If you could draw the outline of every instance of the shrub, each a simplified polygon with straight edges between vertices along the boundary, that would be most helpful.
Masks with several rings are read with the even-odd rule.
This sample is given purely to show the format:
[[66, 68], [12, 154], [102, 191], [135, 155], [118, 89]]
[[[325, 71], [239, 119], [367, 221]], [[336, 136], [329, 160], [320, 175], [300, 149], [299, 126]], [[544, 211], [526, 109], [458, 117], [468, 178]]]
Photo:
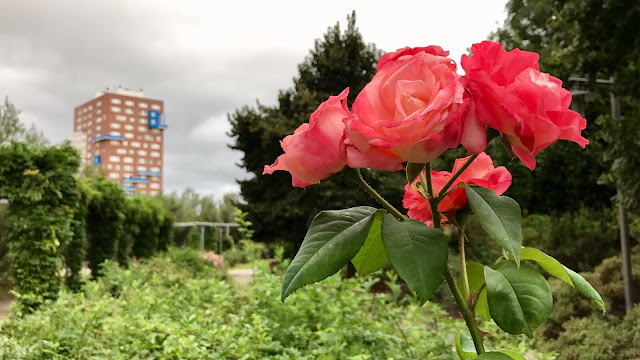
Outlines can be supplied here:
[[26, 309], [33, 309], [45, 301], [57, 298], [60, 285], [59, 274], [62, 268], [62, 251], [72, 240], [71, 224], [78, 199], [78, 193], [74, 176], [80, 162], [78, 152], [68, 143], [57, 146], [31, 146], [25, 143], [14, 142], [0, 148], [0, 198], [8, 199], [7, 213], [9, 252], [14, 288], [21, 305]]
[[[100, 266], [106, 260], [111, 260], [115, 259], [118, 252], [119, 242], [123, 235], [123, 230], [125, 195], [123, 191], [115, 184], [109, 181], [103, 176], [98, 177], [85, 180], [91, 190], [88, 194], [88, 206], [87, 225], [88, 241], [89, 245], [87, 257], [93, 278], [100, 275]], [[119, 243], [123, 248], [125, 243]], [[124, 261], [121, 253], [120, 260]]]
[[[462, 320], [450, 318], [438, 305], [431, 303], [419, 307], [413, 300], [401, 305], [393, 293], [374, 293], [370, 291], [376, 279], [350, 279], [343, 282], [335, 276], [322, 283], [307, 287], [293, 295], [283, 304], [279, 298], [280, 277], [262, 267], [252, 283], [237, 287], [226, 280], [220, 271], [198, 257], [198, 252], [190, 249], [170, 249], [167, 254], [163, 254], [124, 269], [109, 261], [105, 262], [101, 279], [85, 284], [85, 292], [76, 294], [63, 292], [59, 300], [30, 315], [12, 317], [0, 326], [0, 359], [233, 359], [329, 359], [416, 358], [433, 359], [442, 355], [453, 355], [448, 338], [465, 328]], [[520, 343], [515, 345], [491, 323], [483, 328], [492, 333], [486, 337], [492, 346], [526, 352], [532, 342], [520, 336]], [[536, 353], [537, 359], [548, 359], [547, 355]]]

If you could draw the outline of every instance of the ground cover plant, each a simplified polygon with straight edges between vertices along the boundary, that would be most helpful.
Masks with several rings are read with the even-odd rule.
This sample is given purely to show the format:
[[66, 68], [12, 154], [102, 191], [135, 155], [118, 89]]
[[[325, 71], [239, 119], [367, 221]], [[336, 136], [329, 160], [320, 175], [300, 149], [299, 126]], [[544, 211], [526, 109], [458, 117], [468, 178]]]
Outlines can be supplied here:
[[[158, 255], [139, 265], [132, 264], [127, 270], [108, 261], [104, 266], [101, 279], [84, 284], [84, 292], [76, 293], [63, 291], [57, 301], [43, 305], [31, 314], [15, 314], [0, 326], [0, 359], [304, 359], [432, 359], [436, 358], [451, 359], [455, 352], [450, 343], [464, 326], [463, 320], [452, 318], [436, 304], [418, 305], [413, 297], [405, 295], [390, 275], [389, 292], [372, 292], [371, 288], [378, 281], [376, 277], [342, 280], [336, 276], [306, 291], [291, 295], [299, 306], [293, 307], [280, 301], [277, 289], [281, 281], [281, 274], [273, 274], [266, 263], [256, 263], [260, 271], [251, 284], [238, 286], [224, 276], [224, 272], [215, 268], [194, 250], [173, 248], [166, 254]], [[514, 342], [502, 335], [490, 335], [488, 345], [524, 352], [531, 350], [531, 341], [523, 337]], [[552, 355], [532, 352], [539, 359], [551, 359]]]

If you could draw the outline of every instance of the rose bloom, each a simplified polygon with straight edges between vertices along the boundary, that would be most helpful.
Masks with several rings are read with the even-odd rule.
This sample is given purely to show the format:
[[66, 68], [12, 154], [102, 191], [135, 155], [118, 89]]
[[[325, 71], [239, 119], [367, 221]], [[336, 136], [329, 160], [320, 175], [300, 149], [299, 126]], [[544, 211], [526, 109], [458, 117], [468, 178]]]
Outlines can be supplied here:
[[[487, 41], [472, 46], [472, 57], [463, 55], [461, 63], [468, 79], [472, 102], [470, 110], [465, 118], [465, 123], [472, 127], [477, 127], [480, 123], [500, 131], [506, 146], [532, 170], [536, 167], [535, 156], [545, 148], [560, 139], [574, 141], [584, 148], [590, 142], [581, 135], [581, 131], [586, 128], [586, 120], [576, 112], [568, 110], [572, 99], [570, 92], [562, 88], [562, 81], [539, 71], [538, 54], [517, 49], [508, 52], [503, 49], [501, 44]], [[486, 136], [481, 146], [486, 145]]]
[[304, 188], [309, 185], [316, 184], [333, 174], [341, 171], [347, 164], [343, 140], [344, 132], [344, 119], [350, 115], [346, 102], [348, 91], [348, 87], [337, 96], [332, 96], [320, 105], [316, 111], [312, 113], [309, 122], [301, 125], [296, 129], [293, 135], [286, 136], [280, 143], [285, 154], [279, 156], [272, 165], [264, 167], [263, 174], [272, 174], [276, 169], [291, 172], [293, 186]]
[[456, 71], [456, 64], [448, 57], [448, 52], [437, 46], [416, 48], [405, 48], [381, 57], [377, 66], [377, 73], [357, 97], [352, 107], [352, 116], [345, 120], [346, 130], [347, 159], [350, 167], [357, 168], [362, 167], [393, 171], [401, 170], [403, 162], [427, 163], [440, 155], [447, 149], [457, 147], [460, 143], [462, 131], [461, 117], [468, 104], [464, 97], [464, 85]]
[[[493, 162], [490, 156], [482, 151], [478, 156], [460, 176], [454, 181], [449, 190], [453, 189], [458, 185], [462, 183], [481, 186], [493, 190], [497, 195], [501, 195], [510, 187], [512, 180], [512, 175], [504, 166], [494, 167]], [[405, 187], [405, 194], [403, 200], [403, 207], [407, 209], [409, 217], [433, 226], [432, 215], [429, 202], [414, 188], [418, 185], [419, 177], [410, 187], [408, 183]], [[447, 217], [453, 215], [455, 211], [465, 206], [468, 202], [464, 186], [452, 191], [441, 200], [438, 207], [442, 215], [441, 219], [443, 223], [447, 221]], [[438, 193], [451, 177], [462, 167], [469, 157], [456, 159], [452, 172], [431, 170], [432, 184], [434, 194]]]

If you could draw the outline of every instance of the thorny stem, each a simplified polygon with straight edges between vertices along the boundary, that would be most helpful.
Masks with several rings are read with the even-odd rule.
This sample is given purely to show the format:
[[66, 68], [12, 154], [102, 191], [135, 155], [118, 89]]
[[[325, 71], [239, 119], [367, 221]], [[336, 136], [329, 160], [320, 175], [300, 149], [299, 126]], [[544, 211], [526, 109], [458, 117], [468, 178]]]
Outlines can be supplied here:
[[[482, 335], [476, 323], [475, 316], [468, 306], [462, 294], [455, 283], [455, 279], [448, 266], [444, 272], [444, 277], [462, 314], [468, 328], [478, 355], [485, 353], [485, 351], [482, 339]], [[346, 173], [348, 177], [355, 181], [377, 201], [399, 220], [403, 220], [407, 218], [390, 204], [367, 183], [362, 177], [359, 169], [347, 169]], [[472, 155], [468, 161], [451, 178], [440, 191], [437, 197], [433, 197], [429, 200], [433, 219], [433, 226], [439, 230], [441, 226], [440, 221], [440, 214], [438, 210], [438, 204], [442, 196], [452, 184], [478, 155]], [[427, 174], [427, 184], [431, 183], [431, 174], [429, 170]]]
[[[445, 280], [447, 283], [462, 314], [468, 328], [478, 355], [483, 354], [485, 351], [482, 338], [482, 335], [476, 323], [475, 316], [468, 306], [466, 301], [456, 284], [455, 279], [450, 269], [447, 267], [444, 274]], [[441, 229], [440, 216], [437, 205], [440, 200], [440, 196], [445, 193], [448, 188], [470, 164], [474, 160], [477, 155], [472, 155], [468, 161], [463, 166], [460, 170], [458, 170], [439, 192], [438, 197], [429, 201], [432, 213], [433, 223], [434, 228]], [[432, 176], [429, 172], [428, 177]]]

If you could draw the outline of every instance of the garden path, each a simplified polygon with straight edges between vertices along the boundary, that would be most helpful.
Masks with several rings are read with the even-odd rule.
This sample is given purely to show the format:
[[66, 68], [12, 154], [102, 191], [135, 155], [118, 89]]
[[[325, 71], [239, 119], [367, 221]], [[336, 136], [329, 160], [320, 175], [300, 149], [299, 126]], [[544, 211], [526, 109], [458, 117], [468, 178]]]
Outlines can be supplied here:
[[8, 316], [9, 315], [12, 301], [12, 299], [0, 299], [0, 321], [5, 320]]
[[235, 281], [241, 284], [245, 284], [251, 282], [253, 278], [254, 270], [252, 269], [232, 269], [228, 271], [228, 273]]

